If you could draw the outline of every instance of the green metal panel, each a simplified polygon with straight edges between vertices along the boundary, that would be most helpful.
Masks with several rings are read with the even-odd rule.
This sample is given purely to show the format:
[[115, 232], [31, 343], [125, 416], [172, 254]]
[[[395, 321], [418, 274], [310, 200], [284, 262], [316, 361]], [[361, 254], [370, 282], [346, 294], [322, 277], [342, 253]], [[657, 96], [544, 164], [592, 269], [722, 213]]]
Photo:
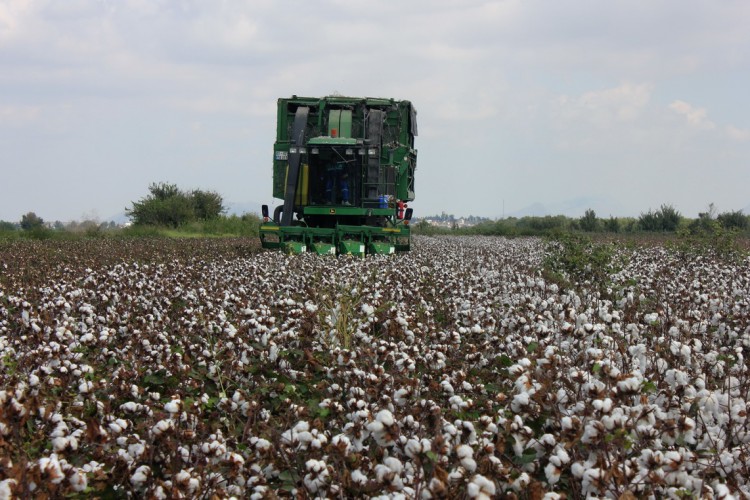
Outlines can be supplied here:
[[319, 242], [311, 243], [311, 249], [319, 255], [336, 255], [336, 245], [332, 243]]
[[304, 253], [308, 250], [305, 242], [301, 241], [288, 241], [283, 243], [283, 248], [287, 253], [294, 254], [299, 254]]
[[340, 116], [339, 129], [339, 137], [351, 137], [352, 133], [352, 110], [341, 110]]
[[374, 241], [369, 243], [368, 248], [368, 253], [373, 254], [393, 254], [395, 251], [395, 245], [390, 242]]
[[339, 243], [339, 253], [343, 255], [352, 255], [360, 257], [364, 257], [366, 252], [366, 246], [363, 242], [356, 240], [344, 240]]

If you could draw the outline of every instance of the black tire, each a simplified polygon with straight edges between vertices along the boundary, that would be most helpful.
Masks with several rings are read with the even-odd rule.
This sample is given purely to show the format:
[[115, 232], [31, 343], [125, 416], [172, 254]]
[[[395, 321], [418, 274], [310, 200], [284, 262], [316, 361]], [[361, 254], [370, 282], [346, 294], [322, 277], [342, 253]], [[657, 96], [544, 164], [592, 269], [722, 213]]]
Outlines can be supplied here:
[[281, 215], [283, 211], [283, 205], [278, 205], [274, 210], [273, 217], [273, 221], [277, 224], [281, 223], [280, 222]]

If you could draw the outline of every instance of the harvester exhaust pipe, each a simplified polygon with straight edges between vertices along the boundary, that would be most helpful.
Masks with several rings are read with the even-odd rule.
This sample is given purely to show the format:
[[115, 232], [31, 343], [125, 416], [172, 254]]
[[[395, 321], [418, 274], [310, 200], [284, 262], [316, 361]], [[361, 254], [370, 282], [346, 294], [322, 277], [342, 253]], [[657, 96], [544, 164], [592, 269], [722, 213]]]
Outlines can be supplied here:
[[296, 109], [291, 138], [291, 145], [288, 157], [289, 164], [288, 166], [287, 181], [280, 226], [290, 226], [292, 222], [292, 218], [301, 158], [301, 149], [305, 144], [305, 139], [304, 134], [310, 107], [302, 106]]

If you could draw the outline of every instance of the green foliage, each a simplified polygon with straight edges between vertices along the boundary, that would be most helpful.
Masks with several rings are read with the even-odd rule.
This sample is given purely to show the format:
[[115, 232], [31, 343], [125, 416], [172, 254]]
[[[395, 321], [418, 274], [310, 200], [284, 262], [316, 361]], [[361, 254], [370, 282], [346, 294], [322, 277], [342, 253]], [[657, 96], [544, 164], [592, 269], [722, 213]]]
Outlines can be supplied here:
[[620, 220], [614, 217], [610, 217], [609, 219], [604, 220], [604, 227], [605, 231], [613, 233], [618, 233], [621, 231], [621, 227]]
[[191, 194], [194, 206], [195, 215], [197, 219], [204, 221], [214, 219], [225, 212], [226, 212], [221, 195], [212, 191], [193, 190]]
[[149, 186], [149, 195], [132, 204], [132, 208], [126, 209], [127, 214], [135, 225], [146, 226], [150, 225], [176, 228], [187, 223], [198, 220], [207, 221], [219, 217], [225, 210], [221, 196], [215, 192], [195, 190], [188, 192], [181, 191], [175, 184], [155, 183]]
[[742, 210], [739, 210], [731, 212], [725, 212], [717, 216], [717, 219], [721, 226], [726, 229], [731, 229], [746, 230], [750, 225], [747, 215], [744, 215]]
[[741, 258], [745, 253], [738, 241], [738, 228], [725, 228], [719, 221], [700, 214], [701, 216], [686, 228], [678, 231], [676, 240], [669, 243], [669, 247], [684, 257], [699, 255], [708, 255], [731, 261]]
[[21, 228], [26, 231], [36, 230], [44, 227], [44, 220], [33, 212], [29, 212], [23, 215], [20, 224]]
[[611, 284], [611, 278], [619, 266], [615, 258], [615, 244], [603, 243], [595, 243], [589, 238], [580, 234], [568, 233], [557, 233], [552, 236], [543, 267], [543, 273], [548, 280], [559, 284], [564, 288], [573, 288], [580, 289], [592, 287], [598, 291], [604, 296], [608, 295]]
[[565, 229], [569, 227], [569, 219], [564, 216], [560, 215], [558, 216], [528, 217], [524, 217], [518, 220], [516, 226], [522, 234], [526, 234], [530, 233], [535, 234], [544, 234], [552, 231]]
[[15, 232], [17, 229], [17, 225], [11, 222], [5, 221], [1, 221], [0, 219], [0, 233], [9, 232]]
[[589, 232], [593, 232], [598, 230], [599, 224], [595, 211], [592, 209], [586, 209], [584, 216], [579, 219], [580, 228], [584, 231]]
[[208, 235], [257, 236], [260, 223], [260, 219], [257, 215], [247, 213], [240, 216], [235, 215], [215, 217], [204, 221], [197, 221], [187, 224], [180, 228], [181, 232]]
[[648, 231], [652, 231], [673, 232], [677, 230], [681, 219], [680, 213], [672, 205], [663, 204], [660, 209], [654, 212], [650, 210], [646, 213], [640, 215], [638, 223], [641, 230]]

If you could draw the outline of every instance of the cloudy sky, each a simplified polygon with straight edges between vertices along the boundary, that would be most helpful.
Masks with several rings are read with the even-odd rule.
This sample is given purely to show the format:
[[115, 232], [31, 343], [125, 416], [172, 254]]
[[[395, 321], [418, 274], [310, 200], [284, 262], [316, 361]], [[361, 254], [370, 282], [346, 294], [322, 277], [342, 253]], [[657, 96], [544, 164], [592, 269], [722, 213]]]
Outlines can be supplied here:
[[109, 219], [146, 194], [149, 183], [166, 181], [187, 189], [217, 190], [227, 202], [281, 203], [271, 197], [271, 167], [276, 99], [294, 94], [314, 96], [333, 94], [409, 99], [417, 106], [419, 123], [416, 216], [442, 212], [495, 217], [517, 213], [532, 205], [575, 216], [592, 207], [599, 216], [635, 215], [668, 203], [692, 218], [713, 202], [720, 211], [750, 209], [750, 3], [745, 0], [498, 0], [294, 0], [0, 0], [0, 220], [17, 221], [30, 210], [47, 220]]

